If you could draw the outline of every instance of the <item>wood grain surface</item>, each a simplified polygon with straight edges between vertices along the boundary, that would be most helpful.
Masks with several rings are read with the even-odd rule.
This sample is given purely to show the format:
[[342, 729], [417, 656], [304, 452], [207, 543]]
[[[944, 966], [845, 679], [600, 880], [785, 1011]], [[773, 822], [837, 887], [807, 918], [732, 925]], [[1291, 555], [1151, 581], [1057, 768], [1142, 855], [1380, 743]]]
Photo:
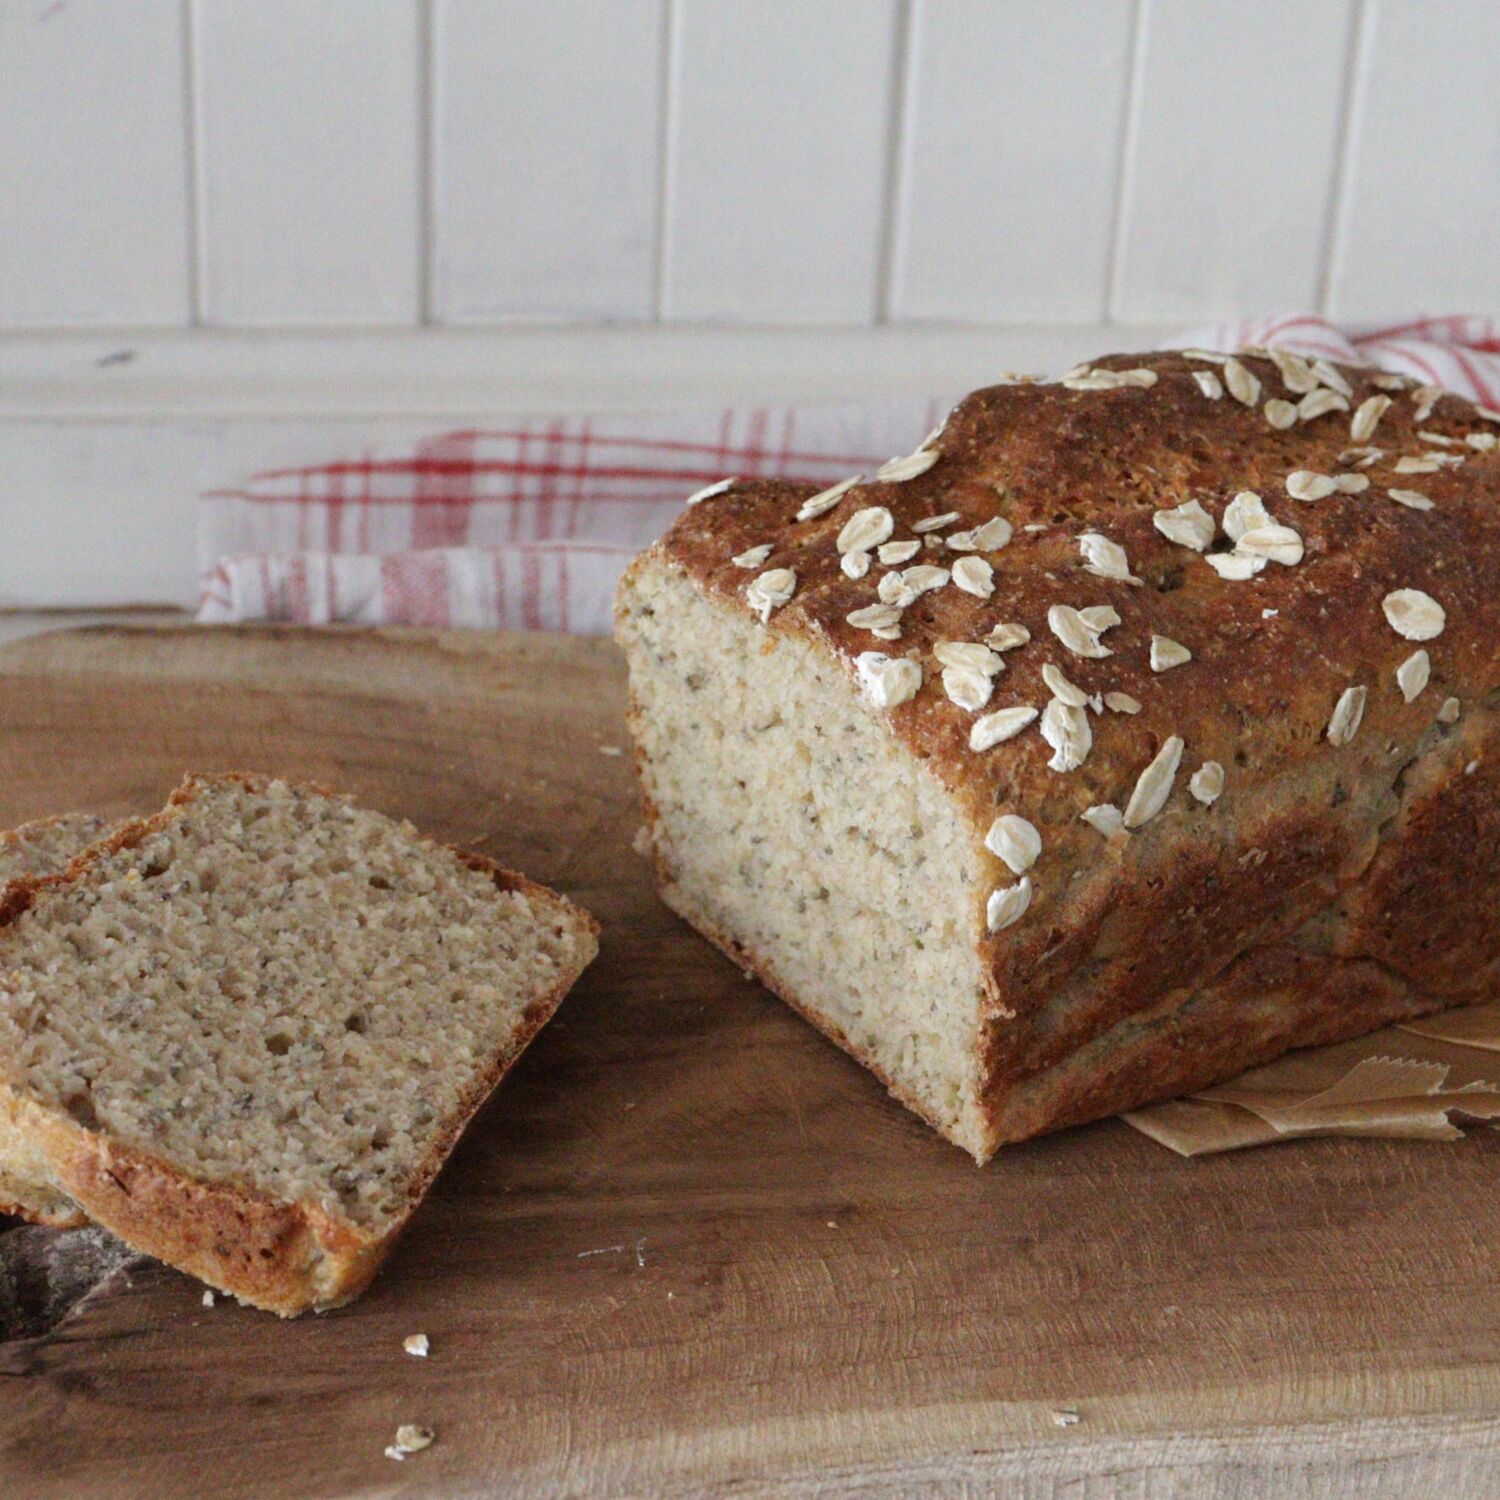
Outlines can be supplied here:
[[[1039, 1500], [1500, 1494], [1500, 1138], [1485, 1130], [1454, 1146], [1332, 1139], [1184, 1162], [1113, 1121], [1007, 1149], [983, 1171], [887, 1099], [877, 1084], [663, 910], [630, 843], [637, 821], [622, 722], [623, 671], [609, 643], [555, 638], [113, 627], [23, 641], [0, 650], [0, 824], [79, 806], [117, 813], [157, 806], [186, 769], [248, 768], [332, 782], [444, 839], [471, 845], [575, 896], [605, 924], [602, 955], [474, 1125], [369, 1293], [347, 1310], [290, 1324], [228, 1303], [205, 1309], [198, 1284], [150, 1263], [115, 1275], [51, 1332], [0, 1344], [0, 1494], [34, 1496], [997, 1493]], [[397, 1465], [382, 1454], [402, 1421], [432, 1425], [437, 1444]], [[429, 1335], [428, 1360], [403, 1355], [404, 1335]]]

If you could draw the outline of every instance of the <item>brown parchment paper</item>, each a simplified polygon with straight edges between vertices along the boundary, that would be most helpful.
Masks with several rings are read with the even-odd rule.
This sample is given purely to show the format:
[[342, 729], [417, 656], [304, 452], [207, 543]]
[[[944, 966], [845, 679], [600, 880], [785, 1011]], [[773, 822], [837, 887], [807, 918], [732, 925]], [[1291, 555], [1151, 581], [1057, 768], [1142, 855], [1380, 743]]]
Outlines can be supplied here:
[[1462, 1139], [1461, 1122], [1500, 1121], [1500, 1003], [1489, 1003], [1387, 1028], [1351, 1042], [1295, 1052], [1216, 1088], [1121, 1116], [1136, 1129], [1186, 1157], [1318, 1135], [1378, 1136], [1437, 1141]]

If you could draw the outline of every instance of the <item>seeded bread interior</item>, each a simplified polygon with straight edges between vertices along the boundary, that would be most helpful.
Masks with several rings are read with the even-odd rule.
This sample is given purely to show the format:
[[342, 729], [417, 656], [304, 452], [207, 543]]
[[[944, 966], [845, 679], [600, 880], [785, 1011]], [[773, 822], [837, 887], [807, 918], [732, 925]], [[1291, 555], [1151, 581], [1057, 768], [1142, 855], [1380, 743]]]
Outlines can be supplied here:
[[12, 882], [0, 910], [0, 1167], [27, 1187], [17, 1207], [39, 1192], [64, 1198], [124, 1239], [251, 1303], [286, 1314], [340, 1303], [361, 1290], [473, 1114], [597, 951], [595, 923], [563, 898], [478, 856], [458, 854], [344, 798], [278, 781], [234, 776], [189, 779], [159, 816], [128, 824], [78, 858], [64, 875]]
[[88, 812], [72, 812], [34, 821], [0, 833], [0, 887], [14, 879], [60, 873], [76, 855], [109, 832], [112, 826], [110, 819]]
[[[13, 880], [62, 872], [74, 856], [110, 830], [110, 821], [95, 813], [65, 813], [0, 832], [0, 887]], [[18, 1165], [28, 1150], [24, 1142], [12, 1139], [11, 1113], [0, 1099], [0, 1213], [7, 1205], [18, 1211], [24, 1203], [26, 1216], [34, 1222], [58, 1228], [80, 1228], [88, 1221], [71, 1199], [46, 1187], [39, 1179], [45, 1169], [30, 1173], [7, 1170], [3, 1164], [8, 1158]]]

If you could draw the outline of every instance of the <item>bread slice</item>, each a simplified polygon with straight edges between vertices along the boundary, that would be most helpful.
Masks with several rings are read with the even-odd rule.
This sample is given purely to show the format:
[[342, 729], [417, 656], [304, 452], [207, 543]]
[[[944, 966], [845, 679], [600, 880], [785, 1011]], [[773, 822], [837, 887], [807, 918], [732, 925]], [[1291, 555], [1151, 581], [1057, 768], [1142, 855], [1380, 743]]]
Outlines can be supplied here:
[[479, 856], [445, 849], [395, 821], [318, 789], [247, 776], [188, 778], [159, 815], [127, 824], [77, 858], [64, 875], [14, 881], [0, 898], [0, 1139], [0, 1170], [25, 1186], [16, 1206], [33, 1217], [40, 1195], [61, 1196], [124, 1240], [251, 1304], [288, 1316], [345, 1302], [363, 1289], [472, 1116], [597, 952], [597, 924], [564, 898]]
[[1053, 383], [1013, 383], [973, 393], [915, 453], [826, 489], [765, 479], [712, 486], [625, 572], [616, 602], [649, 837], [665, 901], [880, 1076], [900, 1098], [981, 1161], [1005, 1143], [1201, 1088], [1282, 1053], [1497, 993], [1500, 952], [1500, 414], [1374, 371], [1247, 353], [1236, 361], [1190, 353], [1111, 356]]
[[[24, 824], [12, 830], [0, 831], [0, 887], [13, 880], [62, 872], [76, 854], [111, 830], [111, 821], [91, 813], [68, 813]], [[0, 1210], [22, 1213], [34, 1222], [57, 1228], [78, 1228], [88, 1223], [86, 1217], [69, 1198], [0, 1166]], [[0, 1102], [0, 1163], [25, 1155], [24, 1143], [6, 1140], [14, 1128], [13, 1112]]]

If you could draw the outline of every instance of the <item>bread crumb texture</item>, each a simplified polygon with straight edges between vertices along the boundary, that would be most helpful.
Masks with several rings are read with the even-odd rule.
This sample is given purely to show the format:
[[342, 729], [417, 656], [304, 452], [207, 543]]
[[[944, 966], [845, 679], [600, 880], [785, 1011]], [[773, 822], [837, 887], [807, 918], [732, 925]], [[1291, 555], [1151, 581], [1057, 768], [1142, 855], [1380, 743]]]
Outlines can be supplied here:
[[651, 582], [622, 624], [631, 658], [636, 709], [632, 725], [648, 764], [655, 846], [667, 901], [844, 1043], [860, 1051], [883, 1076], [945, 1131], [978, 1147], [977, 1070], [972, 1049], [979, 1022], [981, 971], [973, 944], [979, 919], [981, 856], [969, 844], [966, 826], [937, 780], [916, 766], [846, 685], [838, 662], [794, 635], [762, 638], [747, 617], [718, 608], [679, 574]]
[[109, 831], [111, 825], [108, 819], [89, 813], [70, 813], [23, 825], [15, 829], [0, 833], [0, 885], [19, 878], [43, 876], [61, 872], [75, 855]]
[[123, 847], [98, 846], [81, 875], [42, 887], [0, 935], [0, 1081], [18, 1096], [196, 1179], [308, 1204], [371, 1233], [385, 1232], [408, 1211], [457, 1126], [531, 1028], [527, 1008], [568, 981], [593, 952], [574, 911], [539, 888], [501, 889], [494, 877], [400, 823], [335, 796], [281, 782], [225, 777], [191, 782], [164, 815], [125, 831]]

